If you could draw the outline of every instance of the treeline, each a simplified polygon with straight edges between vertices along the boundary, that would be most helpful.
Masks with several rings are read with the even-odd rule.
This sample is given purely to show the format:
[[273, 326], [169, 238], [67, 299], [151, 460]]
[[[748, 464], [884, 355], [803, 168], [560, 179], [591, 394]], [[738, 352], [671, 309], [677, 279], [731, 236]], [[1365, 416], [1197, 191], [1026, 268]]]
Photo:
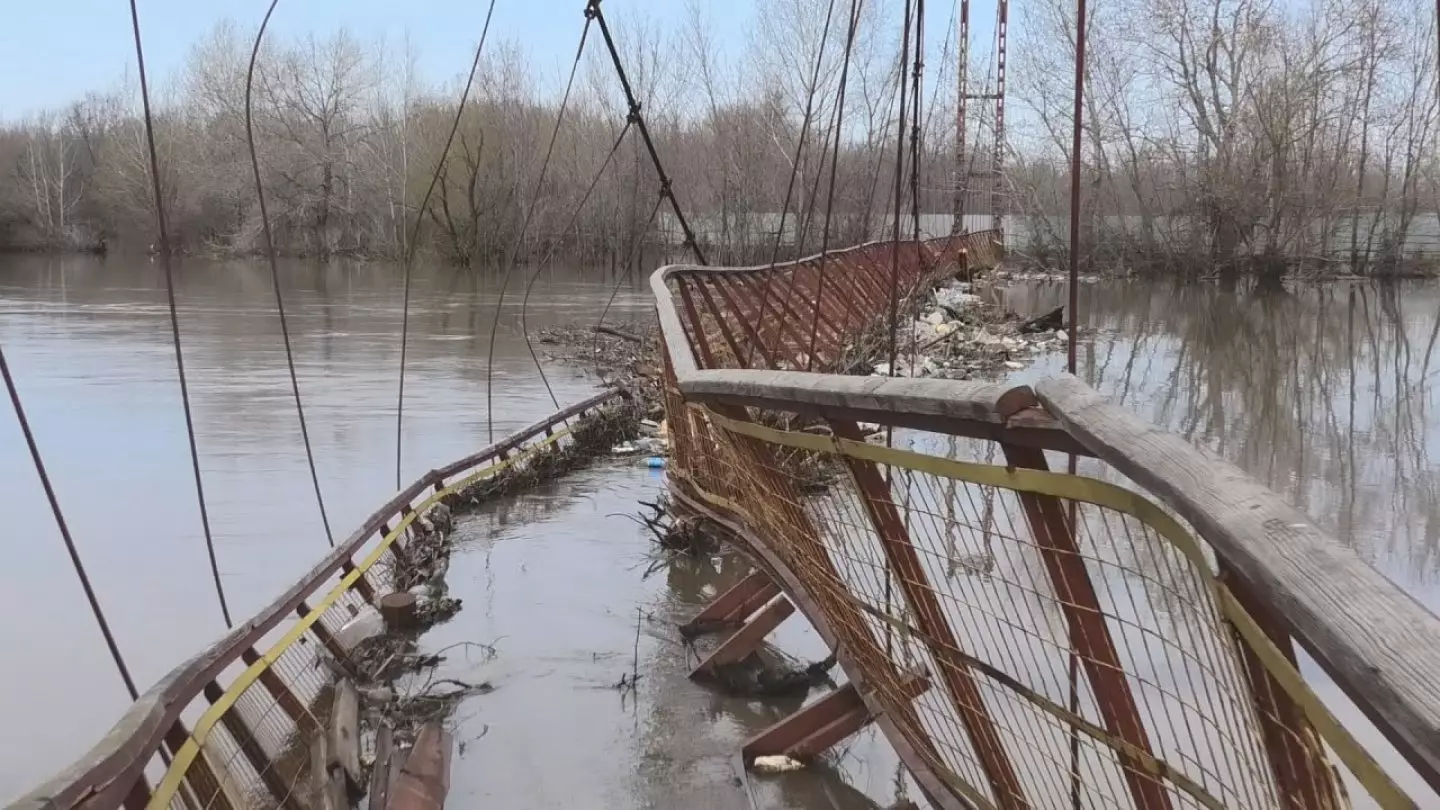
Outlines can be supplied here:
[[[1085, 260], [1100, 269], [1123, 267], [1197, 273], [1249, 267], [1264, 273], [1315, 272], [1402, 273], [1435, 268], [1440, 257], [1440, 69], [1437, 65], [1436, 7], [1431, 0], [1302, 0], [1296, 4], [1255, 0], [1103, 0], [1089, 19], [1083, 161]], [[1052, 264], [1066, 253], [1075, 20], [1072, 1], [1026, 0], [1021, 6], [1024, 35], [1013, 45], [1015, 94], [1033, 115], [1014, 139], [1013, 208], [1024, 215], [1028, 251], [1039, 261]]]
[[[1204, 274], [1216, 270], [1403, 272], [1440, 257], [1440, 84], [1433, 5], [1427, 0], [1300, 0], [1102, 0], [1091, 5], [1083, 152], [1083, 258], [1092, 269]], [[681, 241], [665, 208], [653, 217], [660, 186], [633, 127], [615, 149], [627, 108], [600, 38], [592, 36], [543, 183], [538, 182], [565, 75], [541, 76], [525, 50], [492, 34], [453, 146], [440, 161], [464, 76], [439, 86], [418, 75], [412, 51], [342, 32], [266, 41], [253, 89], [257, 155], [276, 244], [289, 255], [395, 257], [415, 238], [419, 249], [467, 265], [560, 252], [623, 263], [645, 242], [675, 251]], [[671, 30], [615, 12], [616, 41], [674, 187], [712, 261], [747, 262], [816, 251], [828, 220], [831, 247], [890, 234], [899, 131], [901, 2], [863, 2], [847, 71], [841, 69], [848, 25], [845, 0], [774, 0], [751, 20], [745, 48], [724, 47], [698, 1]], [[956, 24], [931, 8], [921, 101], [918, 202], [927, 234], [949, 231], [957, 187], [962, 192], [968, 227], [987, 227], [991, 212], [1004, 214], [1011, 251], [1045, 266], [1063, 265], [1068, 243], [1068, 175], [1074, 43], [1073, 3], [1064, 0], [1015, 0], [1008, 117], [997, 196], [991, 102], [971, 101], [966, 153], [956, 160]], [[0, 249], [82, 249], [150, 244], [154, 231], [148, 164], [135, 87], [128, 84], [0, 129]], [[245, 254], [261, 249], [261, 225], [244, 126], [245, 75], [253, 32], [222, 24], [201, 41], [157, 101], [157, 135], [171, 236], [182, 251]], [[991, 54], [979, 34], [970, 49], [970, 92], [994, 92]], [[437, 190], [423, 212], [417, 206], [438, 169]], [[911, 212], [907, 144], [902, 208]], [[846, 78], [843, 118], [837, 112], [842, 73]]]
[[[592, 36], [542, 184], [539, 175], [557, 113], [564, 75], [542, 81], [522, 48], [491, 36], [449, 155], [440, 160], [465, 77], [444, 86], [427, 85], [416, 72], [414, 53], [340, 33], [266, 42], [253, 85], [254, 132], [271, 227], [279, 250], [292, 256], [402, 256], [419, 220], [417, 247], [467, 265], [560, 250], [569, 255], [624, 261], [640, 240], [679, 245], [667, 207], [652, 216], [659, 193], [655, 170], [633, 126], [616, 148], [628, 111], [602, 40]], [[878, 5], [857, 28], [844, 122], [834, 121], [837, 78], [846, 26], [837, 2], [802, 150], [797, 151], [820, 43], [822, 3], [796, 0], [757, 21], [748, 52], [725, 55], [698, 4], [681, 28], [664, 33], [642, 21], [620, 21], [617, 37], [632, 84], [683, 205], [714, 260], [749, 260], [769, 253], [780, 230], [786, 254], [819, 245], [837, 130], [841, 130], [830, 244], [839, 246], [864, 238], [886, 208], [893, 162], [896, 59], [887, 10]], [[155, 236], [151, 181], [136, 88], [128, 84], [0, 129], [0, 248], [89, 250], [147, 247]], [[262, 249], [261, 219], [245, 130], [246, 71], [253, 34], [224, 23], [198, 44], [156, 104], [162, 191], [174, 248], [195, 253], [250, 254]], [[947, 159], [938, 139], [926, 158], [939, 172]], [[434, 174], [438, 178], [430, 205], [417, 210]], [[788, 191], [791, 217], [779, 221]], [[593, 183], [587, 206], [574, 214]]]

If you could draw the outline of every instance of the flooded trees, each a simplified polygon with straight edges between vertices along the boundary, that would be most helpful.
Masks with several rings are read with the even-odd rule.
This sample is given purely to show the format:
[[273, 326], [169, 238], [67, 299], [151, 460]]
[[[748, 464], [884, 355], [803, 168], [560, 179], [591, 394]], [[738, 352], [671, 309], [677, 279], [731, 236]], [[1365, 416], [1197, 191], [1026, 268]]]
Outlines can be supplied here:
[[[1199, 273], [1247, 267], [1267, 272], [1343, 270], [1393, 273], [1426, 249], [1433, 260], [1438, 246], [1433, 228], [1416, 228], [1418, 212], [1435, 207], [1439, 153], [1433, 6], [1420, 0], [1368, 1], [1359, 7], [1323, 0], [1289, 6], [1258, 0], [1165, 0], [1157, 4], [1120, 0], [1099, 6], [1087, 81], [1092, 89], [1082, 161], [1090, 183], [1087, 246], [1095, 263]], [[1027, 142], [1032, 172], [1044, 163], [1063, 176], [1068, 149], [1051, 136], [1069, 117], [1061, 94], [1045, 92], [1045, 82], [1072, 58], [1073, 11], [1066, 2], [1039, 0], [1028, 8], [1027, 42], [1018, 50], [1023, 97], [1042, 124], [1038, 137]], [[1027, 221], [1046, 222], [1064, 214], [1065, 204], [1045, 194], [1024, 201]], [[1048, 228], [1029, 227], [1040, 253], [1064, 252]], [[1018, 177], [1022, 185], [1040, 177]]]

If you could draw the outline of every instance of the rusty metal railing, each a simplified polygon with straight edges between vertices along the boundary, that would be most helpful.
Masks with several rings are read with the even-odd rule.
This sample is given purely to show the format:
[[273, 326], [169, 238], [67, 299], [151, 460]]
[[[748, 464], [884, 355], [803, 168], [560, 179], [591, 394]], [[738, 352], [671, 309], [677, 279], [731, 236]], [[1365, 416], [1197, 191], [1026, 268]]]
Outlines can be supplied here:
[[[942, 807], [1342, 807], [1354, 802], [1406, 808], [1440, 788], [1440, 677], [1440, 621], [1264, 487], [1223, 461], [1124, 412], [1069, 376], [1019, 388], [943, 380], [858, 377], [829, 373], [884, 328], [899, 297], [996, 260], [999, 249], [990, 233], [922, 243], [874, 244], [771, 268], [668, 267], [651, 277], [666, 351], [665, 402], [673, 452], [667, 476], [676, 501], [725, 525], [740, 548], [828, 642], [870, 719], [878, 723], [933, 804]], [[1309, 653], [1381, 732], [1363, 739], [1336, 719], [1297, 665], [1297, 648]], [[716, 602], [745, 623], [711, 658], [728, 660], [789, 611], [729, 594]], [[746, 746], [746, 754], [815, 751], [813, 716], [768, 731]], [[1047, 453], [1080, 454], [1083, 476], [1051, 472]], [[892, 447], [866, 440], [879, 426], [893, 430]]]
[[306, 808], [310, 797], [300, 787], [309, 765], [308, 743], [325, 724], [324, 696], [335, 676], [320, 660], [326, 656], [345, 663], [352, 647], [344, 637], [346, 623], [373, 608], [374, 600], [394, 586], [393, 575], [414, 539], [417, 521], [445, 497], [505, 472], [529, 464], [547, 451], [569, 446], [577, 429], [595, 412], [616, 406], [627, 394], [610, 389], [564, 409], [477, 452], [427, 473], [387, 502], [284, 594], [209, 648], [179, 666], [141, 696], [100, 743], [71, 766], [10, 805], [10, 810], [69, 808], [156, 808], [238, 810], [252, 806]]

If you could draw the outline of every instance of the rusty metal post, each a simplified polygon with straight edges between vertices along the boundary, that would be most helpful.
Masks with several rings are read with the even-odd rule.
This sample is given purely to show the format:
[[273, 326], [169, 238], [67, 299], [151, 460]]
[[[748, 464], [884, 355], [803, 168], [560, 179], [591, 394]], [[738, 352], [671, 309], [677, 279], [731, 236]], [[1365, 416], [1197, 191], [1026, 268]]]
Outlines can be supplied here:
[[[1008, 810], [1020, 810], [1030, 807], [972, 673], [967, 665], [955, 655], [959, 645], [898, 512], [888, 496], [889, 490], [884, 478], [872, 462], [846, 457], [845, 461], [864, 500], [866, 509], [881, 543], [884, 555], [914, 616], [915, 624], [925, 636], [932, 654], [942, 670], [940, 676], [961, 719], [999, 806]], [[832, 420], [830, 424], [836, 436], [862, 442], [864, 437], [855, 422]]]
[[[1093, 584], [1061, 502], [1057, 498], [1021, 492], [1019, 497], [1066, 621], [1074, 650], [1083, 663], [1107, 731], [1136, 749], [1150, 754], [1152, 749]], [[1172, 806], [1168, 792], [1158, 779], [1148, 774], [1139, 758], [1120, 752], [1126, 781], [1137, 807], [1167, 810]], [[1041, 450], [1002, 443], [1008, 465], [1048, 471], [1048, 464]]]
[[146, 810], [151, 799], [152, 791], [146, 778], [142, 772], [138, 776], [123, 800], [122, 807], [126, 810]]
[[[272, 668], [267, 667], [259, 673], [259, 682], [272, 696], [286, 713], [305, 734], [319, 733], [319, 725], [300, 700]], [[253, 647], [249, 647], [241, 652], [241, 660], [248, 668], [260, 660], [260, 655]]]
[[[323, 644], [326, 648], [340, 663], [347, 660], [348, 654], [346, 650], [324, 624], [321, 617], [317, 616], [316, 620], [311, 624], [309, 629]], [[312, 610], [306, 601], [302, 600], [298, 605], [296, 611], [298, 616], [304, 619]]]
[[[1239, 632], [1232, 627], [1231, 631], [1247, 678], [1268, 761], [1282, 806], [1290, 810], [1336, 810], [1343, 807], [1321, 745], [1304, 713], [1272, 675]], [[1248, 587], [1221, 558], [1218, 566], [1221, 580], [1236, 600], [1292, 665], [1298, 667], [1290, 635], [1271, 607]]]
[[691, 673], [690, 678], [697, 678], [712, 672], [715, 667], [742, 661], [759, 647], [767, 636], [795, 611], [794, 604], [786, 597], [780, 594], [750, 618], [697, 666]]
[[699, 613], [679, 629], [682, 635], [699, 633], [701, 628], [730, 621], [742, 620], [760, 606], [774, 598], [780, 591], [768, 575], [758, 570], [753, 572], [719, 595]]
[[[236, 810], [214, 768], [204, 747], [200, 745], [200, 749], [184, 775], [184, 780], [194, 794], [202, 810]], [[181, 720], [176, 720], [165, 733], [164, 741], [172, 753], [177, 753], [191, 735]]]
[[[750, 738], [742, 747], [742, 756], [747, 765], [759, 756], [784, 755], [803, 761], [813, 759], [870, 724], [875, 719], [854, 684], [847, 684], [841, 688], [793, 713]], [[901, 683], [900, 696], [912, 701], [928, 690], [930, 684], [927, 678], [912, 674]]]
[[[374, 604], [376, 599], [376, 592], [363, 573], [357, 577], [353, 587], [362, 597], [367, 603]], [[357, 569], [353, 562], [348, 558], [341, 563], [341, 569], [344, 575], [348, 575]]]
[[[271, 800], [287, 810], [304, 810], [292, 795], [290, 787], [278, 772], [251, 729], [233, 707], [221, 715], [221, 721], [235, 740], [242, 753], [263, 782], [270, 793]], [[223, 697], [224, 691], [213, 679], [202, 688], [204, 696], [212, 705]]]

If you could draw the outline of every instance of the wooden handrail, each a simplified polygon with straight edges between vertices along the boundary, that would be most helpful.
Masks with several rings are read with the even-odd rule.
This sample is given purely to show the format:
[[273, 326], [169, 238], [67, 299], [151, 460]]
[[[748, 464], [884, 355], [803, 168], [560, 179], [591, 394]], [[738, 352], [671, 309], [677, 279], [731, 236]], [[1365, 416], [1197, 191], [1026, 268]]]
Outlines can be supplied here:
[[1269, 599], [1278, 617], [1432, 787], [1440, 787], [1440, 619], [1268, 488], [1217, 455], [1135, 417], [1071, 375], [1040, 381], [1033, 389], [1048, 411], [1079, 441], [1116, 470], [1175, 510], [1255, 592]]
[[617, 389], [609, 389], [556, 413], [458, 461], [426, 473], [371, 514], [364, 523], [274, 601], [205, 650], [176, 667], [142, 695], [96, 745], [56, 775], [8, 805], [7, 810], [67, 810], [76, 806], [118, 807], [160, 745], [166, 733], [204, 687], [279, 624], [294, 615], [299, 604], [329, 581], [385, 524], [436, 483], [456, 473], [473, 468], [516, 447], [555, 424], [611, 400], [629, 395]]

